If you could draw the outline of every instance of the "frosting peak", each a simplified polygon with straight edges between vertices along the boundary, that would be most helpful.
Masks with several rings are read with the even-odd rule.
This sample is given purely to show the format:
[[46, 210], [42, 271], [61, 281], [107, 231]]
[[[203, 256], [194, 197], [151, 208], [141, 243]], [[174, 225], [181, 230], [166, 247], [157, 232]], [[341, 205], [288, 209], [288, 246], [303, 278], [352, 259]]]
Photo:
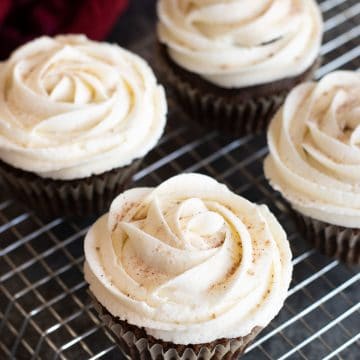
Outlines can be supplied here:
[[247, 335], [255, 326], [265, 326], [279, 311], [286, 296], [291, 277], [291, 255], [284, 231], [266, 207], [252, 204], [209, 177], [195, 174], [187, 174], [173, 177], [156, 188], [136, 188], [125, 192], [117, 197], [112, 204], [109, 213], [101, 218], [92, 226], [85, 239], [85, 276], [93, 293], [111, 314], [145, 329], [148, 334], [163, 340], [181, 344], [210, 342], [216, 339], [237, 337]]
[[39, 176], [65, 180], [86, 177], [130, 164], [134, 159], [142, 157], [155, 145], [162, 133], [165, 125], [166, 109], [165, 96], [162, 87], [158, 85], [152, 71], [146, 62], [136, 55], [115, 45], [92, 41], [81, 35], [66, 35], [53, 38], [41, 37], [21, 47], [12, 54], [8, 60], [0, 64], [0, 159], [15, 167], [38, 174]]
[[189, 71], [195, 73], [214, 84], [226, 88], [238, 88], [266, 83], [284, 78], [297, 76], [308, 69], [315, 61], [319, 51], [322, 35], [322, 22], [321, 15], [315, 0], [218, 0], [214, 1], [174, 0], [158, 0], [158, 14], [159, 20], [158, 31], [160, 41], [167, 46], [168, 53], [174, 62]]
[[268, 134], [268, 139], [270, 154], [265, 163], [265, 173], [272, 185], [284, 195], [297, 210], [310, 217], [333, 224], [347, 227], [360, 228], [360, 76], [359, 72], [343, 71], [337, 71], [327, 75], [317, 83], [311, 82], [303, 84], [295, 88], [289, 95], [282, 109], [277, 113], [270, 126]]

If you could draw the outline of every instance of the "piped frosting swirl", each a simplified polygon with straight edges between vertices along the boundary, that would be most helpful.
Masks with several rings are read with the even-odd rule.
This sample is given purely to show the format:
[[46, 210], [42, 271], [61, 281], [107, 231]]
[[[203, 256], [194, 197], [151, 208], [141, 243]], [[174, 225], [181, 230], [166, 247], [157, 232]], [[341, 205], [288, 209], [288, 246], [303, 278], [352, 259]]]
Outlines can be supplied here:
[[15, 167], [35, 173], [42, 177], [67, 180], [86, 177], [130, 164], [134, 159], [142, 157], [156, 144], [164, 129], [167, 108], [163, 89], [157, 83], [152, 71], [146, 62], [136, 55], [115, 45], [90, 41], [84, 36], [66, 35], [53, 38], [42, 37], [26, 44], [13, 53], [8, 60], [0, 64], [0, 159]]
[[256, 326], [265, 327], [279, 311], [286, 297], [291, 277], [291, 253], [284, 231], [266, 206], [258, 206], [231, 192], [227, 187], [204, 175], [187, 174], [174, 177], [155, 188], [136, 188], [125, 192], [117, 197], [111, 205], [110, 212], [101, 218], [92, 226], [85, 239], [85, 276], [94, 295], [111, 314], [145, 329], [148, 334], [165, 341], [182, 344], [206, 343], [221, 338], [233, 338], [246, 335]]
[[270, 154], [265, 162], [265, 174], [275, 188], [281, 192], [298, 211], [310, 217], [336, 225], [355, 228], [360, 228], [360, 76], [359, 72], [343, 71], [338, 71], [327, 75], [317, 83], [311, 82], [300, 85], [290, 93], [283, 107], [273, 119], [268, 132], [268, 139]]
[[315, 0], [190, 0], [158, 0], [158, 14], [159, 20], [158, 31], [160, 42], [166, 45], [168, 53], [172, 60], [183, 68], [198, 75], [216, 85], [226, 88], [238, 88], [267, 83], [278, 80], [299, 75], [308, 69], [315, 61], [318, 55], [322, 36], [322, 23], [321, 14]]

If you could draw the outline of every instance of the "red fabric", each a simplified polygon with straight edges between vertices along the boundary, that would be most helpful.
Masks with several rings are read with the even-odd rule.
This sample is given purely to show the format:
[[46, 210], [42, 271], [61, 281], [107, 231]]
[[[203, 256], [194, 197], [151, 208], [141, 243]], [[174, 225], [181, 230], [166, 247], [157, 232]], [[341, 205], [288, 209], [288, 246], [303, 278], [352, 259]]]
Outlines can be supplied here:
[[104, 39], [114, 24], [120, 13], [124, 11], [129, 0], [0, 0], [0, 58], [6, 58], [11, 51], [23, 43], [33, 38], [43, 35], [48, 35], [52, 36], [57, 34], [74, 33], [83, 33], [92, 39], [96, 40], [100, 40]]

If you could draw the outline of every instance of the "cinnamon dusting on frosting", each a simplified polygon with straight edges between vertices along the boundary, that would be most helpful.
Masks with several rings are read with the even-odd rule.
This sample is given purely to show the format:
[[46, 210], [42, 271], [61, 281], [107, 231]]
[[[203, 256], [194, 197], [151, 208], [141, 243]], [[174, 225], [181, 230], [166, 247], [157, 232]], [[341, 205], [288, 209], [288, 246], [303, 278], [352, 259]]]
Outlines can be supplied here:
[[[85, 241], [85, 252], [86, 256], [85, 275], [92, 292], [111, 314], [127, 321], [131, 324], [143, 327], [148, 334], [156, 338], [181, 344], [210, 342], [220, 338], [231, 338], [246, 335], [256, 326], [265, 326], [279, 311], [285, 299], [291, 276], [291, 255], [285, 233], [266, 207], [252, 204], [209, 177], [196, 174], [184, 174], [172, 178], [155, 188], [137, 188], [127, 191], [114, 200], [109, 213], [97, 221], [89, 231]], [[91, 250], [92, 241], [101, 248], [101, 255]], [[134, 219], [140, 206], [142, 215], [140, 220]], [[270, 273], [275, 274], [276, 282], [270, 280]], [[107, 286], [108, 282], [112, 284], [110, 292]]]
[[37, 174], [42, 177], [63, 180], [80, 179], [128, 165], [136, 159], [141, 158], [154, 147], [164, 130], [167, 108], [164, 91], [157, 83], [155, 76], [147, 63], [138, 56], [116, 45], [92, 41], [81, 35], [67, 35], [52, 37], [40, 37], [20, 47], [5, 61], [0, 64], [0, 159], [14, 167]]

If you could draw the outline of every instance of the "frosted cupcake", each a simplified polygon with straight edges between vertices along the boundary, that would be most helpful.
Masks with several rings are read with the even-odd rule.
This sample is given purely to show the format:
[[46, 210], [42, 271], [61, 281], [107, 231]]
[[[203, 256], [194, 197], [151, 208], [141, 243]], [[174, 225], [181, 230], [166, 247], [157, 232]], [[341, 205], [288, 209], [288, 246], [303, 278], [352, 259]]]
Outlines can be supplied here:
[[160, 43], [158, 61], [166, 85], [173, 90], [179, 101], [190, 115], [191, 120], [198, 121], [205, 125], [228, 132], [234, 135], [241, 135], [265, 130], [268, 122], [293, 86], [311, 77], [318, 63], [317, 59], [322, 37], [322, 19], [316, 0], [234, 0], [228, 1], [158, 0], [158, 38]]
[[292, 270], [290, 249], [284, 231], [265, 205], [258, 206], [233, 193], [225, 186], [206, 176], [197, 174], [185, 174], [171, 178], [155, 188], [134, 188], [123, 193], [113, 201], [109, 213], [100, 218], [90, 229], [85, 240], [85, 276], [101, 319], [115, 334], [122, 351], [131, 358], [162, 359], [234, 359], [241, 354], [250, 342], [279, 312], [287, 295]]
[[315, 242], [316, 246], [330, 256], [335, 256], [350, 263], [360, 264], [360, 92], [360, 76], [359, 72], [339, 71], [326, 75], [319, 83], [309, 82], [298, 86], [290, 93], [283, 106], [271, 122], [268, 134], [268, 141], [270, 153], [265, 162], [265, 173], [272, 186], [287, 199], [296, 211], [308, 238]]
[[10, 190], [28, 205], [50, 215], [67, 214], [83, 215], [101, 212], [107, 209], [113, 197], [123, 190], [137, 168], [142, 157], [155, 146], [164, 129], [167, 109], [163, 88], [157, 84], [156, 78], [147, 63], [138, 56], [115, 45], [91, 41], [84, 36], [67, 35], [53, 38], [41, 37], [21, 47], [12, 54], [8, 60], [0, 64], [0, 174]]

